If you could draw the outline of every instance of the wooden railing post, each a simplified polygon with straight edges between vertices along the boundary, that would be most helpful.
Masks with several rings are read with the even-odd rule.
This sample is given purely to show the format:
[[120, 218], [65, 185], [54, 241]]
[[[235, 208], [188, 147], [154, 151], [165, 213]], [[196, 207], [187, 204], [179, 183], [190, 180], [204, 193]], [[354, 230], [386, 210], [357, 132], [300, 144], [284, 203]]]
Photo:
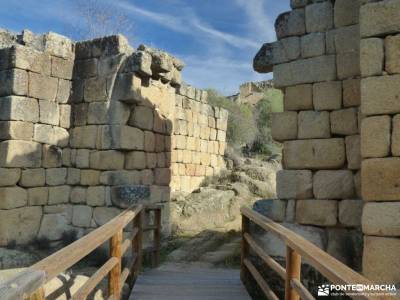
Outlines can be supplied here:
[[241, 252], [241, 272], [240, 274], [242, 282], [245, 283], [247, 279], [247, 268], [244, 263], [245, 259], [248, 257], [249, 253], [249, 247], [245, 238], [245, 233], [249, 233], [249, 226], [250, 222], [248, 218], [244, 215], [242, 213], [242, 233]]
[[135, 238], [132, 240], [133, 244], [132, 249], [133, 252], [132, 255], [136, 255], [136, 260], [134, 264], [132, 273], [133, 281], [134, 282], [138, 276], [142, 265], [143, 249], [143, 215], [144, 215], [143, 211], [139, 212], [135, 219], [133, 223], [134, 228], [137, 228], [138, 231]]
[[291, 283], [291, 279], [296, 279], [300, 280], [301, 270], [301, 256], [288, 246], [287, 245], [286, 254], [286, 269], [285, 292], [285, 300], [299, 300], [300, 298], [296, 291], [292, 288]]
[[111, 257], [114, 257], [118, 259], [118, 263], [115, 266], [111, 271], [109, 275], [109, 296], [114, 299], [119, 300], [121, 296], [121, 291], [122, 287], [120, 286], [121, 272], [122, 248], [123, 230], [121, 229], [111, 238], [110, 245], [110, 249]]
[[161, 209], [156, 209], [155, 211], [155, 215], [154, 224], [156, 227], [156, 229], [154, 231], [154, 245], [155, 249], [154, 254], [154, 260], [153, 258], [154, 265], [152, 266], [156, 267], [159, 265], [160, 261], [161, 241]]
[[40, 288], [27, 299], [29, 300], [45, 300], [45, 292], [43, 287]]

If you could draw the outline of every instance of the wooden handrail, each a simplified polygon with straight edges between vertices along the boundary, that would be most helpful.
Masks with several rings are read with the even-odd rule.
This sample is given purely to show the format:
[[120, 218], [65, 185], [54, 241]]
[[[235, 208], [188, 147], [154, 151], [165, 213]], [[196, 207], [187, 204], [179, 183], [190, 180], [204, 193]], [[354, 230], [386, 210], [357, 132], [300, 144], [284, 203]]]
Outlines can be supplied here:
[[[154, 246], [157, 250], [153, 254], [153, 260], [158, 262], [161, 227], [161, 206], [143, 207], [141, 204], [127, 209], [104, 225], [64, 248], [35, 264], [22, 273], [5, 283], [0, 285], [0, 299], [12, 300], [21, 299], [40, 300], [45, 299], [43, 285], [71, 267], [106, 242], [110, 240], [110, 250], [111, 258], [92, 275], [89, 279], [71, 298], [75, 300], [85, 299], [106, 276], [109, 275], [109, 299], [120, 300], [122, 288], [129, 276], [131, 276], [130, 285], [132, 287], [141, 267], [142, 263], [141, 259], [143, 250], [142, 242], [143, 228], [143, 212], [154, 211], [156, 216], [154, 225], [151, 225], [154, 235]], [[130, 263], [122, 271], [122, 257], [127, 251], [132, 244], [132, 258]], [[131, 237], [123, 240], [123, 232], [125, 228], [129, 223], [133, 224]]]
[[[242, 230], [243, 237], [242, 242], [242, 249], [252, 248], [257, 255], [281, 277], [285, 274], [285, 299], [290, 300], [299, 299], [300, 296], [305, 299], [309, 299], [310, 294], [305, 292], [305, 287], [301, 285], [300, 276], [301, 258], [303, 258], [313, 267], [334, 284], [342, 285], [355, 284], [372, 285], [373, 283], [369, 280], [342, 263], [307, 240], [279, 224], [247, 207], [241, 207], [242, 220], [242, 224], [246, 224], [246, 228]], [[272, 233], [280, 238], [287, 245], [286, 265], [286, 269], [284, 274], [277, 262], [271, 264], [270, 257], [265, 252], [261, 253], [262, 249], [251, 237], [248, 227], [250, 222], [252, 222], [261, 228]], [[395, 299], [394, 297], [386, 296], [370, 296], [359, 294], [355, 296], [350, 296], [354, 299]], [[245, 273], [248, 266], [248, 249], [244, 252], [242, 251], [242, 269], [241, 274]]]

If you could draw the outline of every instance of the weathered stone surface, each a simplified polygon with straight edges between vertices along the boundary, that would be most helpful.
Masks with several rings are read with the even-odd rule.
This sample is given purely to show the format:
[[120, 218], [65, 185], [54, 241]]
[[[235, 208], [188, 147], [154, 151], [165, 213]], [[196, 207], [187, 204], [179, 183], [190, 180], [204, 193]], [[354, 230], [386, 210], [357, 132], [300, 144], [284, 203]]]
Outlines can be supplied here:
[[106, 187], [102, 186], [98, 186], [94, 187], [89, 187], [87, 190], [87, 204], [90, 206], [103, 206], [105, 205], [106, 193]]
[[360, 106], [361, 102], [361, 84], [360, 79], [351, 79], [343, 81], [343, 106], [346, 107]]
[[340, 54], [345, 53], [359, 53], [360, 49], [359, 25], [354, 25], [352, 26], [347, 26], [336, 30], [335, 39], [335, 45], [336, 53]]
[[68, 229], [72, 229], [69, 225], [68, 219], [64, 214], [58, 213], [60, 214], [47, 214], [43, 215], [43, 219], [41, 223], [40, 228], [38, 235], [39, 238], [45, 237], [51, 241], [58, 240], [62, 238], [63, 233], [67, 231]]
[[301, 224], [315, 225], [322, 226], [335, 226], [337, 223], [337, 217], [338, 205], [337, 201], [331, 200], [298, 200], [296, 207], [296, 221]]
[[47, 144], [53, 145], [61, 147], [65, 147], [68, 145], [69, 141], [69, 133], [66, 129], [49, 125], [41, 124], [35, 124], [34, 127], [34, 141], [42, 143]]
[[360, 136], [358, 135], [351, 135], [353, 136], [348, 136], [345, 138], [346, 148], [346, 154], [347, 160], [348, 166], [347, 164], [348, 169], [355, 170], [356, 170], [360, 169], [361, 165], [361, 159], [360, 140]]
[[353, 78], [359, 76], [361, 72], [360, 69], [360, 55], [358, 51], [356, 52], [350, 52], [342, 53], [338, 54], [336, 58], [337, 68], [337, 78], [341, 80]]
[[399, 17], [397, 12], [400, 8], [400, 3], [394, 0], [389, 0], [376, 3], [370, 3], [362, 6], [360, 12], [360, 29], [362, 37], [377, 36], [388, 34], [400, 31], [400, 26]]
[[353, 1], [343, 0], [337, 0], [336, 2], [335, 0], [334, 13], [334, 22], [336, 27], [348, 26], [349, 25], [355, 24], [359, 22], [359, 12], [362, 1], [358, 0]]
[[62, 149], [53, 145], [43, 145], [42, 162], [42, 167], [47, 168], [52, 168], [61, 167], [62, 165]]
[[277, 195], [279, 199], [308, 199], [313, 197], [312, 188], [312, 172], [307, 170], [281, 170], [277, 172]]
[[73, 44], [71, 40], [66, 37], [53, 32], [49, 32], [43, 36], [44, 47], [45, 51], [55, 56], [60, 57], [67, 59], [72, 58], [74, 57], [73, 48]]
[[290, 36], [302, 36], [305, 32], [305, 14], [304, 9], [295, 9], [295, 10], [288, 12], [282, 14], [278, 16], [277, 20], [275, 22], [275, 29], [278, 39]]
[[400, 158], [377, 158], [375, 159], [367, 159], [362, 162], [362, 172], [361, 176], [362, 180], [362, 193], [364, 201], [389, 201], [393, 200], [396, 201], [400, 200], [400, 187], [398, 179], [398, 171], [400, 167]]
[[319, 171], [315, 173], [313, 181], [313, 186], [314, 196], [318, 199], [349, 199], [353, 198], [355, 193], [354, 188], [353, 175], [351, 171], [345, 170], [337, 170], [333, 171]]
[[79, 227], [83, 227], [86, 228], [90, 227], [92, 218], [93, 210], [91, 207], [82, 205], [75, 205], [77, 206], [73, 206], [72, 225]]
[[117, 208], [113, 207], [95, 207], [93, 211], [93, 218], [97, 225], [100, 226], [104, 225], [119, 214], [121, 213], [121, 210]]
[[[386, 238], [382, 237], [364, 236], [364, 243], [363, 266], [363, 274], [369, 279], [379, 283], [392, 283], [400, 281], [400, 274], [398, 271], [400, 267], [400, 261], [399, 257], [400, 249], [400, 239], [396, 238]], [[397, 3], [396, 1], [384, 1], [387, 2], [392, 2]]]
[[50, 169], [46, 169], [46, 184], [52, 186], [61, 185], [66, 183], [67, 175], [67, 169], [65, 168], [48, 168]]
[[0, 186], [12, 186], [16, 185], [19, 180], [21, 176], [21, 171], [20, 169], [0, 168]]
[[295, 112], [283, 112], [281, 113], [276, 113], [272, 114], [272, 125], [271, 130], [273, 139], [277, 141], [293, 140], [297, 138], [297, 126], [298, 128], [297, 113]]
[[171, 188], [166, 186], [160, 186], [152, 185], [150, 188], [151, 202], [153, 203], [168, 202], [170, 199], [171, 192]]
[[311, 84], [303, 84], [305, 85], [300, 85], [288, 87], [285, 90], [284, 101], [284, 105], [285, 111], [298, 110], [313, 110], [313, 93]]
[[344, 264], [348, 266], [359, 266], [361, 262], [362, 250], [362, 244], [363, 236], [361, 232], [357, 229], [351, 230], [344, 228], [329, 228], [326, 230], [327, 234], [327, 247], [326, 252]]
[[72, 129], [71, 134], [71, 142], [70, 140], [71, 147], [76, 148], [82, 148], [95, 149], [96, 147], [96, 143], [98, 126], [91, 126], [86, 126], [76, 127]]
[[361, 200], [344, 200], [339, 202], [339, 223], [347, 227], [359, 227], [361, 224], [361, 218], [363, 211], [364, 202]]
[[71, 106], [69, 105], [61, 105], [59, 106], [60, 114], [60, 126], [64, 128], [71, 128], [72, 114]]
[[69, 186], [58, 186], [56, 187], [49, 187], [49, 199], [48, 204], [51, 205], [67, 203], [69, 202], [71, 187]]
[[382, 39], [378, 38], [370, 38], [368, 39], [362, 39], [360, 46], [361, 75], [364, 77], [373, 76], [382, 74], [384, 63], [384, 43]]
[[122, 152], [113, 150], [110, 150], [106, 151], [96, 151], [91, 153], [90, 156], [90, 169], [105, 170], [114, 170], [123, 169], [124, 167], [124, 155]]
[[358, 126], [358, 108], [349, 108], [347, 109], [338, 110], [330, 113], [330, 118], [331, 130], [332, 134], [341, 135], [353, 135], [359, 133]]
[[115, 125], [113, 126], [100, 126], [99, 130], [96, 144], [98, 149], [113, 149], [136, 150], [144, 150], [144, 132], [140, 129], [129, 126], [119, 126]]
[[[397, 100], [400, 98], [400, 91], [398, 88], [398, 83], [400, 79], [400, 75], [393, 75], [391, 76], [385, 76], [365, 78], [361, 80], [361, 89], [362, 103], [361, 107], [362, 109], [362, 113], [366, 115], [381, 114], [392, 114], [400, 112], [400, 101]], [[379, 101], [375, 100], [379, 98]]]
[[57, 93], [58, 83], [58, 79], [48, 76], [40, 74], [34, 73], [29, 73], [29, 85], [28, 96], [34, 98], [46, 100], [51, 101], [55, 101]]
[[92, 78], [85, 79], [84, 90], [84, 98], [85, 102], [99, 102], [106, 101], [108, 100], [107, 87], [107, 81], [106, 77], [101, 77], [97, 76]]
[[16, 121], [0, 121], [0, 140], [25, 140], [29, 141], [32, 139], [33, 135], [33, 125], [32, 123]]
[[[74, 163], [77, 168], [89, 168], [90, 164], [90, 156], [91, 150], [85, 149], [77, 149], [76, 151], [76, 155]], [[94, 152], [93, 153], [94, 155]]]
[[93, 170], [81, 170], [81, 182], [80, 180], [81, 185], [88, 186], [94, 186], [99, 184], [100, 172], [101, 171]]
[[368, 235], [381, 236], [400, 236], [400, 221], [399, 217], [400, 211], [400, 202], [394, 202], [392, 203], [368, 203], [365, 205], [362, 217], [362, 227], [364, 234]]
[[73, 187], [70, 194], [70, 202], [76, 204], [86, 204], [86, 198], [87, 188], [83, 187]]
[[266, 199], [264, 200], [259, 200], [254, 204], [253, 209], [259, 213], [271, 219], [276, 222], [282, 222], [285, 220], [286, 208], [286, 201], [281, 200], [277, 199]]
[[[329, 115], [329, 112], [325, 111], [320, 112], [316, 111], [301, 111], [298, 116], [298, 138], [301, 139], [329, 138], [331, 135]], [[281, 123], [282, 128], [285, 123]]]
[[27, 204], [28, 194], [27, 196], [27, 191], [19, 187], [3, 187], [1, 188], [0, 189], [0, 209], [4, 209], [7, 210], [24, 206]]
[[31, 242], [36, 236], [39, 230], [40, 222], [42, 215], [42, 208], [37, 206], [35, 207], [26, 207], [10, 210], [0, 210], [0, 246], [7, 246], [10, 242], [15, 241], [19, 244], [23, 244]]
[[28, 205], [31, 206], [47, 205], [48, 199], [48, 188], [46, 187], [38, 187], [36, 188], [32, 188], [28, 189]]
[[312, 1], [309, 0], [291, 0], [290, 2], [291, 8], [300, 8], [304, 7]]
[[35, 123], [39, 121], [39, 109], [38, 102], [34, 99], [24, 97], [14, 96], [4, 97], [0, 98], [0, 120], [8, 121], [10, 120], [31, 122]]
[[342, 83], [339, 81], [332, 81], [319, 83], [313, 85], [313, 96], [314, 108], [317, 110], [333, 110], [340, 109], [342, 104]]
[[28, 75], [26, 71], [18, 69], [12, 69], [8, 70], [0, 71], [0, 80], [2, 84], [0, 88], [0, 96], [20, 95], [23, 96], [27, 95], [28, 91]]
[[141, 106], [136, 106], [133, 111], [130, 118], [129, 123], [131, 126], [140, 128], [146, 130], [152, 130], [153, 128], [153, 110], [151, 107]]
[[385, 42], [385, 70], [390, 74], [400, 73], [400, 61], [399, 63], [400, 57], [400, 35], [395, 35], [397, 36], [390, 36], [386, 37]]
[[345, 149], [344, 140], [336, 138], [334, 139], [307, 140], [289, 141], [284, 143], [284, 166], [289, 169], [335, 169], [340, 168], [344, 165], [345, 159]]
[[56, 57], [53, 56], [51, 59], [52, 60], [51, 65], [51, 73], [53, 77], [57, 77], [63, 79], [71, 80], [72, 78], [74, 65], [74, 61], [73, 60]]
[[[274, 66], [274, 83], [276, 87], [283, 87], [301, 84], [335, 80], [336, 78], [336, 59], [334, 55], [330, 55], [328, 56], [322, 56], [306, 59], [299, 60]], [[306, 72], [303, 70], [309, 70]]]
[[[296, 224], [284, 223], [282, 225], [298, 234], [315, 245], [321, 249], [325, 249], [326, 240], [325, 235], [325, 231], [321, 228], [310, 226], [304, 226]], [[267, 253], [272, 256], [286, 257], [286, 246], [284, 242], [275, 234], [271, 232], [264, 232], [262, 236], [258, 237], [257, 239], [260, 244], [265, 251]]]
[[313, 33], [306, 35], [301, 38], [301, 54], [302, 58], [308, 58], [316, 56], [320, 56], [325, 54], [325, 33], [317, 32], [319, 33]]
[[33, 187], [44, 186], [45, 184], [45, 169], [39, 168], [37, 169], [27, 169], [22, 171], [21, 181], [20, 179], [19, 185], [23, 187]]
[[67, 175], [67, 184], [70, 185], [76, 185], [80, 183], [81, 177], [81, 171], [80, 169], [72, 168], [68, 168]]
[[111, 188], [111, 197], [112, 203], [116, 206], [120, 208], [127, 208], [132, 205], [136, 203], [143, 203], [143, 201], [148, 201], [150, 196], [150, 189], [148, 186], [140, 185], [126, 185], [124, 186], [116, 186]]
[[331, 1], [326, 1], [321, 3], [317, 3], [306, 6], [305, 10], [306, 26], [306, 32], [323, 32], [333, 28], [333, 7]]
[[168, 168], [156, 168], [154, 171], [154, 181], [156, 185], [167, 186], [168, 186], [171, 180], [171, 170]]
[[[393, 156], [400, 156], [400, 115], [395, 115], [392, 120], [392, 129], [391, 148]], [[385, 131], [384, 134], [387, 135], [387, 131]]]
[[100, 177], [100, 183], [105, 185], [109, 185], [113, 186], [118, 185], [139, 184], [140, 182], [140, 173], [137, 171], [132, 171], [120, 170], [118, 171], [110, 171], [102, 172], [101, 176]]
[[40, 167], [41, 163], [42, 150], [40, 144], [33, 142], [12, 140], [0, 142], [0, 167], [25, 167], [27, 168], [32, 167]]
[[148, 155], [144, 152], [137, 151], [133, 151], [126, 154], [125, 168], [128, 169], [132, 169], [141, 170], [146, 168], [146, 155]]
[[375, 117], [370, 117], [362, 119], [361, 128], [361, 154], [363, 158], [370, 157], [383, 157], [388, 156], [390, 152], [391, 136], [391, 118], [388, 116], [377, 116]]
[[88, 107], [87, 118], [87, 124], [124, 124], [128, 121], [130, 112], [129, 107], [125, 104], [121, 102], [117, 101], [113, 101], [109, 102], [94, 102], [90, 103]]

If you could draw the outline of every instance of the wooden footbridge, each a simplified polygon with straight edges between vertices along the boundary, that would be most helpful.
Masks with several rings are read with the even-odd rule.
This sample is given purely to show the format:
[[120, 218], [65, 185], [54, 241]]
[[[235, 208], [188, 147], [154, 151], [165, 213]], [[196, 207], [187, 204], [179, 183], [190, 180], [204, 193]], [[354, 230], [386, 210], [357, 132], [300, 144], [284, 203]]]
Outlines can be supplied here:
[[[257, 284], [267, 299], [279, 299], [255, 265], [252, 260], [256, 255], [268, 267], [275, 271], [277, 277], [283, 280], [285, 287], [285, 300], [316, 299], [317, 295], [310, 294], [300, 279], [302, 258], [317, 270], [332, 283], [341, 285], [354, 284], [372, 284], [368, 280], [293, 232], [248, 208], [242, 208], [242, 251], [240, 272], [235, 270], [205, 268], [200, 266], [171, 265], [161, 266], [141, 273], [142, 259], [144, 251], [150, 252], [155, 266], [159, 265], [161, 224], [161, 207], [144, 207], [140, 205], [128, 209], [106, 224], [66, 247], [32, 266], [14, 278], [0, 285], [0, 300], [15, 300], [19, 299], [40, 300], [46, 299], [43, 286], [61, 273], [64, 272], [106, 242], [110, 240], [110, 257], [71, 298], [75, 300], [86, 299], [102, 280], [108, 275], [108, 299], [120, 300], [123, 284], [128, 283], [132, 290], [129, 300], [234, 300], [251, 299], [243, 284], [248, 285]], [[251, 235], [250, 228], [251, 222], [265, 231], [271, 231], [284, 241], [287, 247], [286, 263], [284, 267], [267, 254]], [[367, 295], [353, 292], [349, 296], [354, 299], [397, 299], [391, 296]], [[143, 234], [148, 231], [153, 231], [153, 246], [143, 250]], [[122, 257], [131, 251], [130, 262], [123, 265]], [[127, 226], [132, 226], [129, 231], [130, 237], [123, 239]], [[153, 219], [153, 223], [144, 225], [143, 219]]]

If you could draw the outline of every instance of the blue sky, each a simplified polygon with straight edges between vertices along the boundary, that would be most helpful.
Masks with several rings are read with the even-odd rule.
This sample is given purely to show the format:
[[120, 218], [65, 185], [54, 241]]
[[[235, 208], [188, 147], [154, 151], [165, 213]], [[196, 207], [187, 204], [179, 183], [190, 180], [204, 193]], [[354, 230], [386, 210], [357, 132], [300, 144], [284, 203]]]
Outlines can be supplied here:
[[[189, 83], [201, 88], [216, 88], [225, 94], [234, 94], [242, 82], [268, 79], [270, 75], [258, 74], [252, 70], [252, 59], [258, 50], [264, 42], [276, 40], [273, 24], [279, 13], [289, 10], [289, 0], [129, 0], [107, 0], [108, 4], [114, 10], [127, 16], [133, 28], [129, 38], [135, 48], [142, 43], [165, 50], [182, 59], [186, 64], [184, 71], [184, 80]], [[74, 39], [79, 39], [79, 28], [83, 26], [80, 9], [73, 2], [82, 0], [0, 0], [0, 27], [16, 31], [26, 28], [38, 33], [53, 31], [66, 35]]]

